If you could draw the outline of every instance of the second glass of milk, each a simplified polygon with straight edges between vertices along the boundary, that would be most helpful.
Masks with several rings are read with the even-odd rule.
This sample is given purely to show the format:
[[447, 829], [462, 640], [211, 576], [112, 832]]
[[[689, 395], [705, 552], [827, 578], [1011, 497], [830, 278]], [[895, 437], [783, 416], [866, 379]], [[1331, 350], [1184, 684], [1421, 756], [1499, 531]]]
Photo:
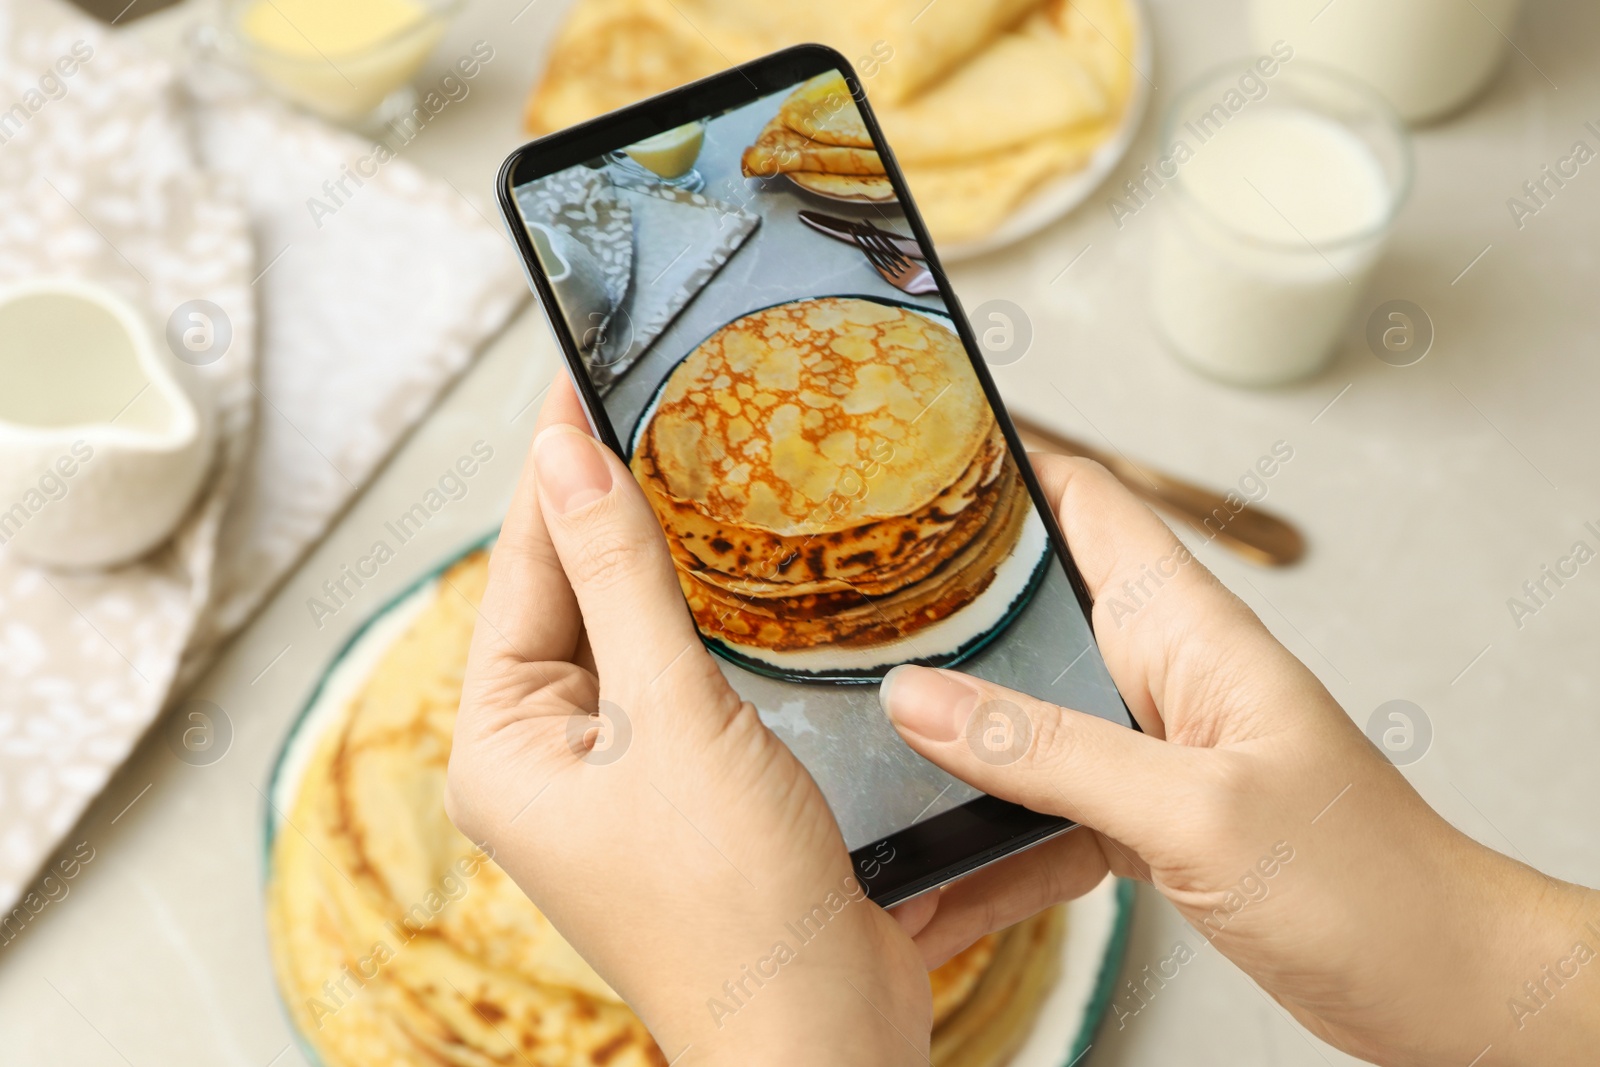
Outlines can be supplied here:
[[1312, 375], [1329, 360], [1381, 252], [1411, 181], [1409, 141], [1397, 114], [1375, 92], [1337, 72], [1298, 61], [1265, 78], [1246, 64], [1219, 70], [1180, 93], [1164, 124], [1159, 174], [1167, 178], [1152, 273], [1153, 316], [1167, 341], [1187, 361], [1209, 375], [1235, 384], [1267, 386]]

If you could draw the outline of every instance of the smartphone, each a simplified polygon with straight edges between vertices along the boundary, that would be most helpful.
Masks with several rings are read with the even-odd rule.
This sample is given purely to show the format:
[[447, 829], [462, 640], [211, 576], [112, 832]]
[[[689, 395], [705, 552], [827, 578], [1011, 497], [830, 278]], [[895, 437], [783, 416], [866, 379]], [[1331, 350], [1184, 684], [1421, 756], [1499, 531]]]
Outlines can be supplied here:
[[[854, 70], [837, 51], [807, 44], [783, 51], [522, 146], [498, 175], [498, 201], [597, 435], [629, 464], [661, 521], [693, 619], [732, 684], [803, 761], [830, 803], [870, 898], [887, 907], [1068, 830], [1072, 823], [979, 793], [915, 754], [891, 728], [877, 701], [878, 681], [901, 662], [955, 668], [1058, 704], [1135, 726], [1094, 643], [1088, 595]], [[1032, 736], [1021, 708], [999, 701], [976, 711], [967, 738], [983, 759], [1019, 759]]]

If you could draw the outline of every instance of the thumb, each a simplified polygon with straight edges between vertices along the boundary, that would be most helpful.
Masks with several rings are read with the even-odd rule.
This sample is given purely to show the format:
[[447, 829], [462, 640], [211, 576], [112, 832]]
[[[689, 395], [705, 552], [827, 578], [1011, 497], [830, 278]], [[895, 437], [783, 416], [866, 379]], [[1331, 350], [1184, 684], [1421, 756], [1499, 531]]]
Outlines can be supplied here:
[[915, 751], [951, 774], [987, 793], [1039, 812], [1064, 816], [1140, 848], [1154, 841], [1166, 802], [1191, 774], [1190, 753], [1115, 722], [1051, 704], [958, 672], [903, 664], [887, 674], [880, 688], [880, 699], [895, 728]]

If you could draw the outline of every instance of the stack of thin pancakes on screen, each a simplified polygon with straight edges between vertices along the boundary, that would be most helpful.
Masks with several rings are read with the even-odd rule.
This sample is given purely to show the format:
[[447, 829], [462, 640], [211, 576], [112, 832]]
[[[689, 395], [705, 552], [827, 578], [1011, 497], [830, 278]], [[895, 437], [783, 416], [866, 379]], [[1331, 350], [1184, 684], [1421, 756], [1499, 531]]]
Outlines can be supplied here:
[[634, 435], [632, 465], [667, 533], [687, 599], [702, 631], [748, 667], [802, 680], [871, 680], [901, 661], [953, 662], [984, 644], [1025, 600], [1041, 570], [1045, 540], [1027, 491], [957, 334], [934, 314], [857, 297], [830, 297], [792, 302], [745, 315], [703, 341], [670, 375]]
[[895, 195], [882, 161], [842, 75], [832, 71], [813, 78], [791, 93], [741, 158], [742, 173], [747, 177], [775, 177], [781, 173], [806, 190], [836, 199], [878, 202], [893, 200]]

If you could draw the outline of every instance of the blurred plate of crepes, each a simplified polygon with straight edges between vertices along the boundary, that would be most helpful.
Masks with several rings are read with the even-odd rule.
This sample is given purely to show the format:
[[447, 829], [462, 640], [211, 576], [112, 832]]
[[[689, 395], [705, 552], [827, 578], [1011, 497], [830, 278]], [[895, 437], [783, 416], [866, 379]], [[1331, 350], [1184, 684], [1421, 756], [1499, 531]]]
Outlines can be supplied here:
[[[476, 607], [487, 581], [487, 548], [479, 545], [423, 579], [370, 620], [342, 650], [291, 730], [274, 771], [266, 820], [266, 919], [278, 988], [308, 1062], [321, 1067], [478, 1067], [495, 1063], [545, 1067], [664, 1067], [668, 1063], [643, 1025], [487, 855], [453, 828], [442, 806], [446, 768]], [[929, 975], [936, 1009], [931, 1062], [939, 1067], [1065, 1067], [1083, 1053], [1108, 1002], [1126, 940], [1132, 886], [1108, 880], [1091, 894], [983, 939]]]
[[[1147, 102], [1153, 46], [1141, 0], [812, 0], [806, 3], [756, 4], [720, 0], [576, 0], [555, 40], [524, 112], [528, 133], [544, 135], [789, 45], [816, 40], [840, 50], [854, 65], [943, 260], [979, 255], [1031, 235], [1082, 203], [1121, 160], [1136, 132]], [[862, 130], [811, 129], [780, 114], [763, 137], [784, 137], [797, 151], [774, 152], [795, 184], [826, 199], [868, 202], [891, 198], [881, 164]]]

